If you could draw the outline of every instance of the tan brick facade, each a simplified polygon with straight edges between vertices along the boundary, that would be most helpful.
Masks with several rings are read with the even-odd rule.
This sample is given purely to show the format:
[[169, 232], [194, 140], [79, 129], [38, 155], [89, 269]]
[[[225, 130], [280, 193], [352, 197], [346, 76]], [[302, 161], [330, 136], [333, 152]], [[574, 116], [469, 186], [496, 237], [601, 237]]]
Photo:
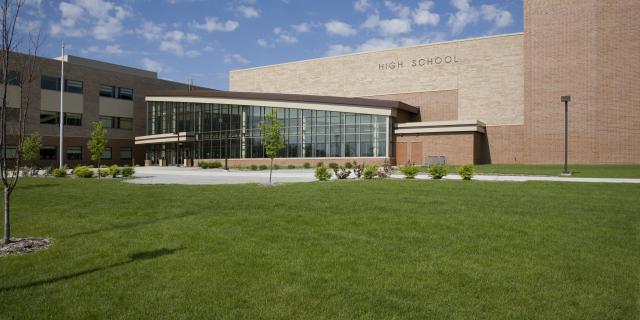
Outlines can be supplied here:
[[564, 110], [559, 96], [571, 95], [569, 118], [569, 162], [574, 163], [640, 163], [640, 62], [640, 18], [640, 0], [536, 0], [525, 2], [525, 124], [524, 128], [525, 150], [525, 163], [561, 163], [563, 156]]
[[401, 101], [420, 108], [420, 113], [410, 118], [409, 121], [431, 121], [454, 120], [458, 120], [458, 90], [443, 90], [439, 91], [431, 91], [411, 93], [405, 93], [384, 95], [372, 96], [366, 98]]

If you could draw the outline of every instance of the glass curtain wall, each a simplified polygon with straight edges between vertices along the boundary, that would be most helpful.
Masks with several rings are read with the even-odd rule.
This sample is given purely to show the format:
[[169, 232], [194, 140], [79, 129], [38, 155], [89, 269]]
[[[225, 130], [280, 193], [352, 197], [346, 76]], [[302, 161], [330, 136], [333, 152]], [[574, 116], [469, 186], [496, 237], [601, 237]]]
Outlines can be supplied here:
[[[188, 153], [195, 159], [223, 159], [228, 152], [228, 158], [265, 158], [264, 149], [261, 143], [259, 124], [268, 114], [275, 110], [278, 119], [284, 126], [282, 130], [285, 137], [285, 147], [278, 156], [286, 158], [361, 157], [383, 157], [387, 155], [388, 128], [389, 116], [315, 110], [215, 104], [164, 102], [147, 102], [147, 135], [183, 132], [193, 132], [197, 138], [195, 142], [184, 145], [190, 149]], [[161, 145], [150, 145], [147, 150], [147, 160], [169, 159], [175, 154], [176, 143]]]

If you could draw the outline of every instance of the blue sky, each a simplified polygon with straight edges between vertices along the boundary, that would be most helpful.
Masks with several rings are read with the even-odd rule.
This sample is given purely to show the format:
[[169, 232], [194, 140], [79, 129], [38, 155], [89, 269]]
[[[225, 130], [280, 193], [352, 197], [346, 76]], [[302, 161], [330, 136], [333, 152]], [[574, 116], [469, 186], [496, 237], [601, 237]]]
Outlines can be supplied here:
[[60, 41], [65, 41], [68, 54], [157, 71], [162, 78], [183, 82], [191, 80], [197, 85], [227, 90], [229, 70], [342, 54], [497, 34], [521, 32], [523, 28], [522, 0], [436, 0], [432, 1], [386, 0], [127, 0], [68, 0], [62, 1], [28, 0], [18, 28], [23, 33], [39, 31], [46, 37], [40, 55], [50, 57], [58, 56]]

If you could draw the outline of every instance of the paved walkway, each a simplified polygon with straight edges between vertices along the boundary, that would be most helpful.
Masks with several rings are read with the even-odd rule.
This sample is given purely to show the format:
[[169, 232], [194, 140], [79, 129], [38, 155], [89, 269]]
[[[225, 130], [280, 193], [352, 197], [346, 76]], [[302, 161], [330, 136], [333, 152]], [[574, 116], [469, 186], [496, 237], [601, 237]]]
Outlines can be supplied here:
[[[252, 183], [267, 184], [269, 177], [269, 171], [254, 171], [234, 170], [226, 171], [219, 169], [181, 168], [175, 167], [136, 167], [135, 179], [125, 180], [130, 183], [141, 184], [182, 184], [191, 185], [214, 184], [235, 184]], [[600, 178], [588, 178], [541, 176], [507, 175], [476, 175], [473, 180], [488, 181], [508, 181], [515, 182], [538, 181], [579, 182], [612, 183], [640, 183], [640, 179]], [[315, 181], [314, 169], [282, 169], [273, 171], [273, 183], [306, 182]], [[456, 174], [450, 174], [443, 178], [447, 180], [461, 180], [460, 176]], [[427, 174], [420, 174], [415, 179], [431, 179]], [[401, 175], [392, 175], [391, 178], [400, 179], [405, 178]]]

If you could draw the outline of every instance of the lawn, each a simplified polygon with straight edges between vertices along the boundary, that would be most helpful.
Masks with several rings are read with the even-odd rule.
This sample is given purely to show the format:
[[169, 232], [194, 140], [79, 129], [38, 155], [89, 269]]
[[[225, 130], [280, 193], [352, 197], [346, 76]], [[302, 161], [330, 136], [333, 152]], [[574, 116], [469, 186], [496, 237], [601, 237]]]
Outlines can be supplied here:
[[[510, 164], [492, 164], [490, 165], [475, 165], [476, 173], [481, 174], [523, 175], [532, 175], [559, 176], [563, 170], [563, 165], [532, 165]], [[569, 169], [573, 174], [574, 177], [604, 178], [640, 178], [640, 165], [570, 165]], [[449, 173], [456, 173], [458, 166], [448, 166]], [[422, 166], [421, 171], [426, 172], [427, 168]]]
[[0, 319], [51, 318], [55, 319], [118, 318], [143, 319], [182, 318], [267, 319], [638, 319], [640, 312], [640, 184], [511, 183], [448, 181], [344, 181], [284, 185], [270, 188], [254, 185], [196, 186], [131, 185], [112, 180], [34, 178], [21, 180], [13, 201], [14, 232], [16, 236], [51, 236], [57, 240], [50, 249], [33, 254], [0, 258]]

